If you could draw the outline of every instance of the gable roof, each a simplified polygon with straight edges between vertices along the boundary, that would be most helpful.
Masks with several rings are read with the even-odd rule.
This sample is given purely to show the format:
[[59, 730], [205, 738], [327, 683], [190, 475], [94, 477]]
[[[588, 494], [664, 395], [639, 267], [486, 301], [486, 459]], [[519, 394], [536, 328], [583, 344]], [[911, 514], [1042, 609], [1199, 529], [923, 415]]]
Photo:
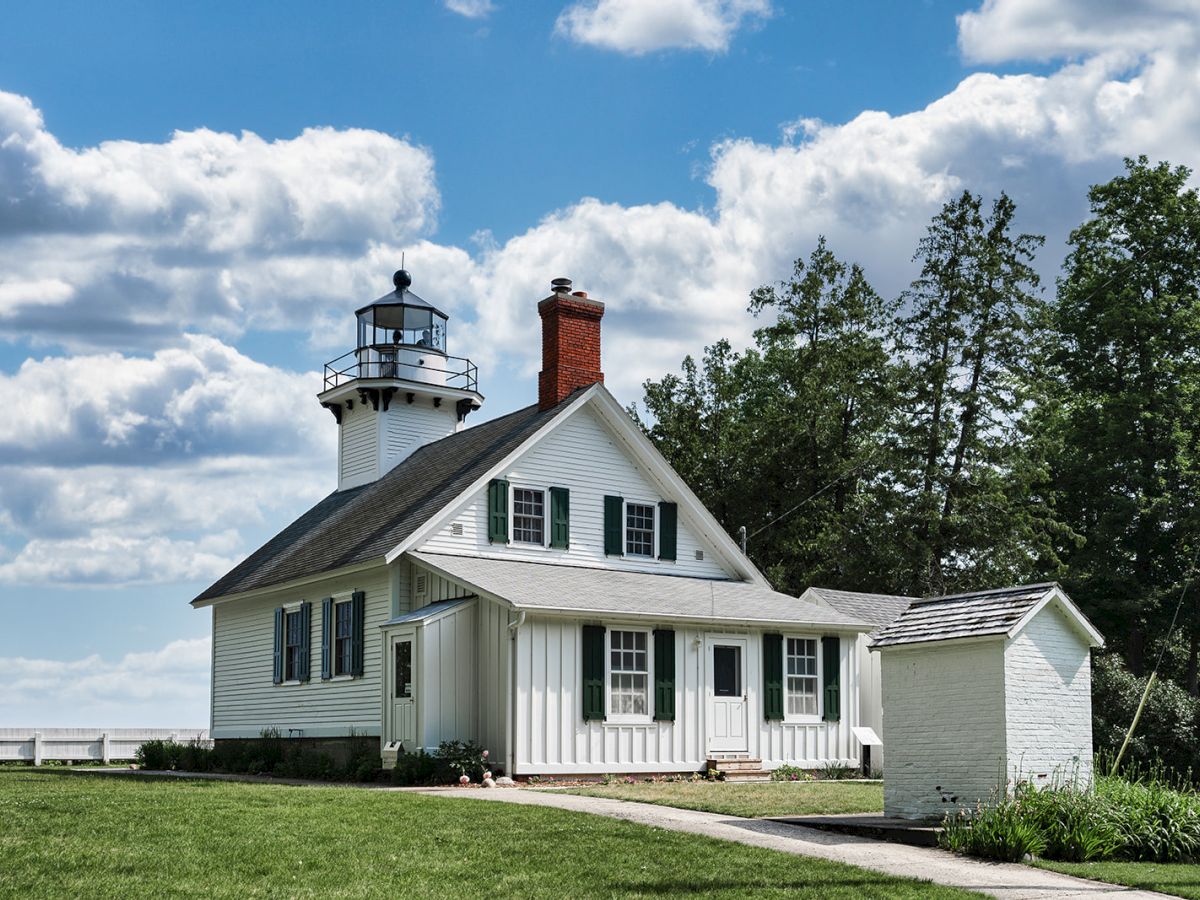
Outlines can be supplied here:
[[872, 649], [931, 642], [992, 637], [1013, 637], [1049, 602], [1057, 600], [1093, 646], [1102, 646], [1103, 638], [1056, 583], [1037, 584], [923, 599], [915, 602], [892, 623], [881, 628], [874, 636], [870, 645]]
[[376, 481], [328, 495], [191, 601], [195, 604], [377, 559], [382, 563], [386, 554], [457, 497], [463, 491], [567, 407], [587, 389], [580, 389], [553, 407], [541, 411], [536, 404], [425, 445]]
[[870, 630], [870, 625], [831, 608], [821, 607], [746, 581], [711, 579], [578, 566], [412, 551], [408, 555], [420, 564], [479, 593], [507, 603], [518, 610], [596, 615], [622, 615], [654, 619], [729, 620], [789, 626], [813, 626], [858, 632]]
[[889, 624], [902, 614], [918, 598], [905, 596], [846, 591], [815, 587], [810, 587], [801, 596], [802, 600], [822, 601], [829, 606], [852, 617], [876, 626], [883, 626]]

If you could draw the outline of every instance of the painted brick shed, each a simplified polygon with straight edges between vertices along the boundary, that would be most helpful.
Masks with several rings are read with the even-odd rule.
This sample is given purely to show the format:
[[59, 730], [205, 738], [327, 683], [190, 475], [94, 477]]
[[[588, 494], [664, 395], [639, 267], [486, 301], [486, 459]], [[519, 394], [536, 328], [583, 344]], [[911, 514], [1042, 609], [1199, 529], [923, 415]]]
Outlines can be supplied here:
[[1058, 585], [1049, 583], [920, 600], [875, 634], [870, 648], [880, 653], [882, 670], [885, 815], [907, 818], [939, 817], [955, 806], [968, 807], [989, 799], [1000, 785], [1013, 778], [1045, 784], [1074, 778], [1088, 784], [1092, 776], [1090, 649], [1103, 646], [1103, 638]]

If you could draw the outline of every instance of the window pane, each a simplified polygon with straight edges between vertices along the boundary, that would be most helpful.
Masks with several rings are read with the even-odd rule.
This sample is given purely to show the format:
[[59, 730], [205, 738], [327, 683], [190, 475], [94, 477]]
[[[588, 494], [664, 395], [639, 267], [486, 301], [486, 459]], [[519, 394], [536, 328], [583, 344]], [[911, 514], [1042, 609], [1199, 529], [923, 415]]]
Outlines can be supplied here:
[[653, 557], [654, 551], [654, 523], [655, 509], [652, 505], [628, 503], [626, 507], [626, 555]]
[[394, 695], [397, 699], [412, 697], [412, 641], [400, 641], [395, 646], [395, 676]]
[[544, 544], [544, 492], [526, 489], [513, 489], [513, 539], [517, 542], [539, 544]]
[[815, 716], [818, 712], [817, 645], [816, 639], [788, 638], [787, 642], [786, 679], [787, 709], [788, 715], [807, 716]]
[[612, 713], [620, 715], [646, 715], [649, 709], [648, 686], [648, 655], [646, 651], [647, 639], [645, 632], [615, 631], [610, 632], [611, 659], [610, 694], [609, 708]]
[[714, 695], [720, 697], [733, 697], [742, 695], [740, 680], [741, 658], [740, 647], [734, 646], [719, 646], [713, 646], [713, 659]]

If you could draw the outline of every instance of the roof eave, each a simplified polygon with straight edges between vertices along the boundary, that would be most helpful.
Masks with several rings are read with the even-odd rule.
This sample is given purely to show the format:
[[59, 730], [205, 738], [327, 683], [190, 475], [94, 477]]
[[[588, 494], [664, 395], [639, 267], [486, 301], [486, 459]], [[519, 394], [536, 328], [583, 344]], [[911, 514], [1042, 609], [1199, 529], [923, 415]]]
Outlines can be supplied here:
[[1106, 644], [1103, 636], [1056, 582], [1049, 589], [1045, 595], [1010, 628], [1005, 637], [1013, 639], [1031, 622], [1033, 618], [1052, 602], [1058, 602], [1066, 612], [1069, 619], [1079, 632], [1085, 636], [1090, 647], [1101, 648]]
[[289, 591], [323, 580], [350, 575], [387, 565], [382, 556], [374, 559], [258, 587], [250, 590], [207, 597], [199, 596], [190, 601], [190, 605], [197, 609], [260, 597], [278, 591]]

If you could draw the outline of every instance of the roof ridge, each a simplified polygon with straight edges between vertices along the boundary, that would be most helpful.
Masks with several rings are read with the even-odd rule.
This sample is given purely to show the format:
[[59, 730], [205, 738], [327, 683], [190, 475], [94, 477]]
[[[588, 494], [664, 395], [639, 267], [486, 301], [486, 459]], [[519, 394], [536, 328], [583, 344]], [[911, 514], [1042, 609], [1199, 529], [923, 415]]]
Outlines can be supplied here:
[[999, 588], [919, 598], [915, 600], [913, 605], [922, 604], [930, 604], [944, 601], [959, 600], [973, 597], [992, 596], [1005, 596], [1010, 594], [1027, 592], [1038, 589], [1050, 590], [1061, 586], [1056, 582], [1043, 582], [1023, 585], [1017, 585]]

